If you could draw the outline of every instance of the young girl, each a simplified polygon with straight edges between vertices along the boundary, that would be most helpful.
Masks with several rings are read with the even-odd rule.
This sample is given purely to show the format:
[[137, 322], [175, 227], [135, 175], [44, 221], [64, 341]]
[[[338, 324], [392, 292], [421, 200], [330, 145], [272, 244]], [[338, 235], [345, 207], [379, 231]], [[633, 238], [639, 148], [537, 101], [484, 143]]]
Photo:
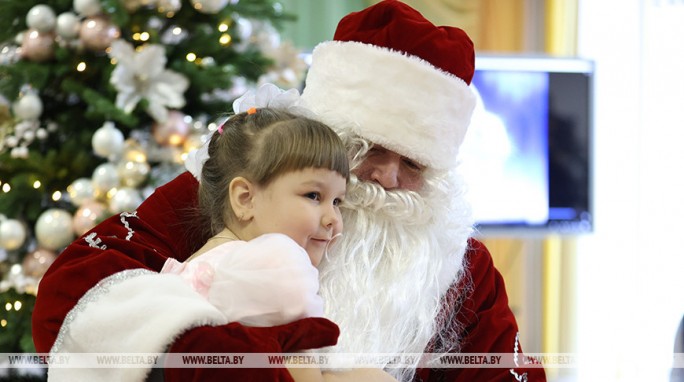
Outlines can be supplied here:
[[[161, 272], [176, 273], [185, 278], [227, 316], [229, 321], [237, 321], [250, 326], [273, 326], [303, 318], [323, 315], [323, 305], [318, 293], [318, 273], [316, 268], [332, 240], [341, 233], [343, 227], [339, 207], [344, 198], [349, 177], [349, 167], [346, 150], [336, 133], [322, 123], [275, 109], [255, 108], [231, 117], [212, 138], [208, 147], [209, 157], [203, 165], [198, 195], [200, 211], [213, 236], [183, 264], [169, 258]], [[325, 381], [396, 381], [383, 371], [376, 369], [358, 369], [334, 372], [322, 372], [318, 368], [288, 368], [296, 382]], [[212, 286], [219, 282], [231, 283], [238, 279], [240, 287], [229, 296], [212, 293]], [[278, 288], [269, 288], [271, 280], [284, 280], [288, 283], [277, 282]], [[218, 290], [232, 290], [224, 285]]]
[[[323, 315], [323, 303], [318, 294], [318, 273], [316, 269], [329, 244], [343, 229], [339, 206], [344, 197], [349, 176], [349, 167], [345, 149], [337, 134], [324, 124], [277, 109], [254, 108], [231, 117], [212, 137], [208, 147], [209, 156], [202, 168], [198, 197], [201, 217], [213, 236], [183, 264], [169, 258], [161, 273], [176, 273], [183, 277], [201, 294], [224, 313], [230, 321], [237, 321], [250, 326], [275, 326], [303, 318]], [[219, 288], [210, 288], [220, 282], [244, 285], [231, 296], [220, 295], [212, 290], [232, 290], [224, 285]], [[275, 288], [269, 288], [271, 281], [289, 279], [284, 287], [282, 282]], [[245, 281], [254, 287], [244, 288]]]

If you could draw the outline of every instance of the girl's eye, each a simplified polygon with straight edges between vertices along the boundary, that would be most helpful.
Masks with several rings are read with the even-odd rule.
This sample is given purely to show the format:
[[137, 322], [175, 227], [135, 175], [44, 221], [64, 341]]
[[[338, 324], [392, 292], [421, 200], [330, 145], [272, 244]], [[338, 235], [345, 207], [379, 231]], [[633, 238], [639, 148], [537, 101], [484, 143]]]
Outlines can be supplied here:
[[316, 201], [320, 200], [320, 194], [317, 192], [309, 192], [311, 193], [307, 193], [304, 195], [305, 197], [310, 199]]
[[342, 204], [343, 200], [339, 198], [335, 198], [333, 202], [333, 205], [336, 206], [340, 206]]

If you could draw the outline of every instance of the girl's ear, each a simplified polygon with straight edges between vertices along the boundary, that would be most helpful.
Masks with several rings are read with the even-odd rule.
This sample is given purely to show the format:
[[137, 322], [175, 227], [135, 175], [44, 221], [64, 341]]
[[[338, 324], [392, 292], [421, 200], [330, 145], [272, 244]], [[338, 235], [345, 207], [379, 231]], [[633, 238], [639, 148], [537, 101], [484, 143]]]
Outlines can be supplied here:
[[229, 183], [229, 193], [230, 203], [233, 210], [238, 221], [243, 222], [251, 220], [253, 216], [255, 187], [250, 181], [243, 177], [236, 177]]

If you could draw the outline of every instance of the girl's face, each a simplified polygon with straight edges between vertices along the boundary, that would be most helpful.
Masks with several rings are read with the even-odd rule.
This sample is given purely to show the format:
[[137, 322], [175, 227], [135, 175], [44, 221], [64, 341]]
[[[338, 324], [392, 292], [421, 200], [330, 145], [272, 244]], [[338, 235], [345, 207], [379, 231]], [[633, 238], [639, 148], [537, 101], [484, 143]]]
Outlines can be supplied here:
[[344, 177], [332, 170], [324, 169], [307, 168], [302, 170], [289, 172], [279, 176], [264, 187], [256, 187], [254, 198], [253, 222], [257, 235], [268, 233], [281, 233], [287, 235], [305, 249], [308, 254], [313, 265], [318, 266], [328, 245], [335, 235], [342, 232], [343, 226], [339, 206], [344, 198], [346, 190], [346, 182]]

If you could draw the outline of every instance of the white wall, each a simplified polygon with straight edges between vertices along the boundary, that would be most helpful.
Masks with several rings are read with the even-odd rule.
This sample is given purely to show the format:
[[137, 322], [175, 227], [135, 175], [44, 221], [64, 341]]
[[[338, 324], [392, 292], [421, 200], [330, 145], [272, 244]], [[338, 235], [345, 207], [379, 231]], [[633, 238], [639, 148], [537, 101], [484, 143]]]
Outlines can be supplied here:
[[580, 0], [578, 51], [582, 57], [595, 59], [597, 65], [595, 115], [595, 234], [581, 238], [578, 244], [578, 352], [583, 362], [578, 371], [580, 381], [668, 381], [675, 330], [684, 310], [684, 244], [683, 240], [684, 194], [684, 0]]

